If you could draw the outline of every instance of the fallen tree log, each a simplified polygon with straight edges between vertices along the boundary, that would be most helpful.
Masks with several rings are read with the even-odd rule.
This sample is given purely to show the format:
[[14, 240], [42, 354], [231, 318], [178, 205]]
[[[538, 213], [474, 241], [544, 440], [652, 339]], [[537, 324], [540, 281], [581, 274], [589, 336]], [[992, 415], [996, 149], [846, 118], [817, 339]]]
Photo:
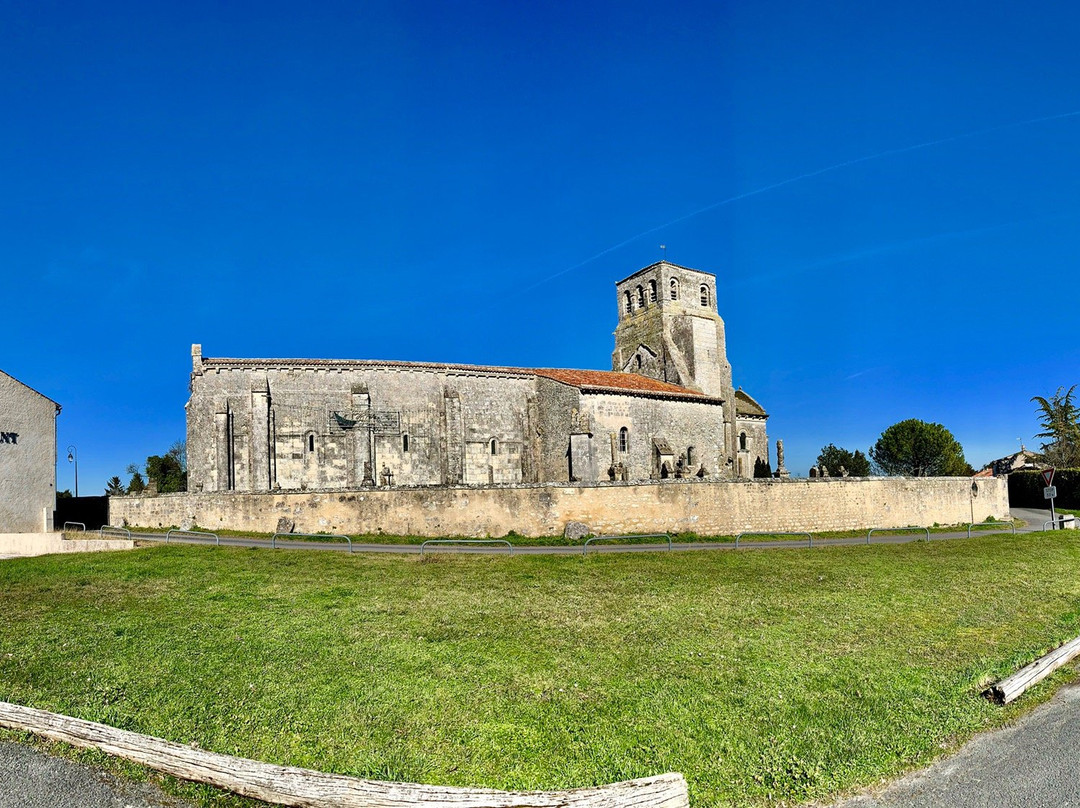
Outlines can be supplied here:
[[0, 701], [0, 727], [22, 731], [83, 748], [93, 748], [182, 779], [204, 783], [271, 803], [302, 808], [688, 808], [687, 786], [682, 774], [670, 773], [597, 787], [547, 792], [520, 792], [375, 781], [293, 767], [280, 766], [211, 752], [146, 735], [20, 705]]
[[985, 690], [985, 695], [1000, 704], [1006, 704], [1012, 702], [1028, 689], [1048, 677], [1051, 673], [1067, 664], [1080, 655], [1080, 638], [1076, 638], [1043, 656], [1011, 676]]

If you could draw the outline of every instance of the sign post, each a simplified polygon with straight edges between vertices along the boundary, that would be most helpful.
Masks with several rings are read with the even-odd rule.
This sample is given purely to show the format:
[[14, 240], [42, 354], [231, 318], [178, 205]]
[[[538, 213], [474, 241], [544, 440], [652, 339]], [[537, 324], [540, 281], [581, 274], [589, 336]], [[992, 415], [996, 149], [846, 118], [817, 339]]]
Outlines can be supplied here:
[[1041, 473], [1045, 483], [1044, 494], [1044, 498], [1050, 501], [1052, 529], [1058, 529], [1056, 513], [1054, 504], [1054, 500], [1056, 496], [1056, 487], [1052, 485], [1055, 468], [1044, 469]]

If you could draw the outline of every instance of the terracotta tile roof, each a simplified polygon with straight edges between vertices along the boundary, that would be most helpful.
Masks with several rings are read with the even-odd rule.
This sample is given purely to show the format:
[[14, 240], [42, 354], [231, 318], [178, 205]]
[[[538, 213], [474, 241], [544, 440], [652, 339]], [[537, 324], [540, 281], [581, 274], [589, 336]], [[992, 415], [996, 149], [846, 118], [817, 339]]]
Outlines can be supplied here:
[[552, 379], [572, 386], [640, 392], [662, 393], [700, 397], [706, 397], [701, 392], [636, 374], [605, 371], [562, 369], [533, 369], [531, 372], [538, 376]]

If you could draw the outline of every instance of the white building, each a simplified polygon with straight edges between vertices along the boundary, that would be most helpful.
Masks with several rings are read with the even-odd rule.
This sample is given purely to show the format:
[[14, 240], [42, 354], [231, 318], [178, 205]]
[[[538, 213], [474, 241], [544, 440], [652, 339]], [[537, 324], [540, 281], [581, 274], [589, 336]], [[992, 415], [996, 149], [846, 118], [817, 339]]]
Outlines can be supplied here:
[[56, 500], [55, 482], [57, 453], [56, 418], [60, 411], [60, 405], [0, 370], [0, 534], [49, 532], [53, 529], [52, 518]]

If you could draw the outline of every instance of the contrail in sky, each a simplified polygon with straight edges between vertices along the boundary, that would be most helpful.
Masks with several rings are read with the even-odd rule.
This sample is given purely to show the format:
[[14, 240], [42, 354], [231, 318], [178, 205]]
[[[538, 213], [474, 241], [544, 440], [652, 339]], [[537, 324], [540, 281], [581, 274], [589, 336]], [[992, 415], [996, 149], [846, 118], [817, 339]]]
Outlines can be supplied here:
[[641, 238], [720, 207], [773, 190], [834, 171], [867, 162], [991, 133], [1059, 119], [1080, 116], [1079, 110], [995, 126], [888, 150], [834, 164], [745, 192], [711, 204], [641, 232], [605, 249], [570, 267], [525, 287], [525, 292], [586, 265]]

